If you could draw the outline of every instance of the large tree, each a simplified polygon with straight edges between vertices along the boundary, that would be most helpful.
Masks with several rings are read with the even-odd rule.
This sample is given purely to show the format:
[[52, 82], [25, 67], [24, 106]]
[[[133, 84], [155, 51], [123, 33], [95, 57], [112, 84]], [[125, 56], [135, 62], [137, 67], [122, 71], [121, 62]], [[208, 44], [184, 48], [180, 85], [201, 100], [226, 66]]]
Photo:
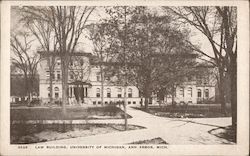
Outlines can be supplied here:
[[[141, 93], [145, 99], [145, 109], [148, 109], [148, 104], [151, 97], [152, 93], [161, 92], [168, 89], [173, 87], [182, 82], [184, 77], [190, 74], [190, 70], [195, 64], [194, 58], [197, 56], [193, 55], [193, 51], [184, 41], [189, 39], [189, 33], [185, 30], [180, 30], [174, 27], [172, 23], [173, 22], [170, 16], [161, 15], [153, 11], [146, 7], [136, 7], [136, 10], [132, 17], [130, 21], [130, 30], [131, 34], [129, 39], [130, 47], [129, 45], [130, 50], [129, 51], [130, 61], [140, 65], [135, 67], [133, 73], [134, 81]], [[173, 86], [169, 87], [170, 83]], [[176, 89], [174, 88], [172, 92]]]
[[40, 46], [40, 51], [41, 51], [40, 55], [45, 57], [41, 58], [45, 60], [46, 60], [48, 65], [49, 73], [50, 102], [52, 105], [53, 101], [53, 90], [54, 70], [56, 63], [56, 56], [55, 54], [58, 46], [53, 33], [53, 30], [49, 22], [44, 20], [42, 17], [38, 18], [35, 13], [35, 11], [46, 11], [45, 8], [26, 7], [22, 7], [17, 9], [16, 9], [21, 16], [20, 22], [23, 22], [27, 29], [29, 31], [35, 36]]
[[25, 93], [28, 97], [28, 105], [35, 87], [34, 86], [36, 80], [37, 68], [40, 59], [37, 54], [32, 52], [32, 42], [34, 41], [27, 32], [16, 32], [12, 34], [11, 35], [11, 41], [10, 39], [11, 51], [14, 53], [11, 57], [11, 62], [14, 67], [20, 70], [23, 75], [24, 75], [25, 87]]
[[[166, 9], [175, 15], [181, 22], [188, 23], [202, 33], [207, 39], [211, 45], [213, 51], [213, 55], [210, 55], [206, 52], [194, 47], [194, 51], [195, 50], [211, 60], [210, 62], [214, 63], [218, 67], [219, 75], [219, 85], [221, 108], [222, 112], [226, 114], [225, 107], [225, 86], [230, 85], [231, 99], [230, 99], [232, 115], [232, 124], [234, 129], [236, 130], [237, 116], [237, 68], [237, 11], [236, 7], [221, 6], [223, 7], [167, 7]], [[230, 84], [225, 84], [227, 78], [229, 78]]]
[[113, 47], [113, 42], [112, 35], [110, 35], [112, 29], [109, 29], [110, 27], [109, 23], [106, 23], [106, 22], [102, 20], [98, 23], [90, 25], [88, 29], [89, 31], [89, 39], [92, 41], [93, 45], [93, 53], [97, 60], [95, 63], [99, 67], [100, 71], [100, 72], [96, 73], [99, 74], [101, 77], [101, 104], [104, 105], [104, 88], [105, 78], [108, 77], [107, 74], [107, 66], [104, 64], [106, 64], [113, 58], [113, 54], [114, 53], [110, 52]]
[[84, 32], [87, 23], [90, 15], [93, 11], [95, 7], [83, 6], [48, 6], [44, 7], [27, 7], [26, 12], [31, 14], [35, 18], [48, 23], [56, 40], [55, 43], [58, 43], [57, 50], [57, 56], [59, 56], [61, 60], [62, 80], [62, 108], [64, 115], [66, 112], [66, 107], [65, 107], [68, 102], [68, 97], [67, 93], [68, 87], [68, 73], [69, 69], [68, 67], [70, 60], [70, 53], [74, 53], [81, 37]]

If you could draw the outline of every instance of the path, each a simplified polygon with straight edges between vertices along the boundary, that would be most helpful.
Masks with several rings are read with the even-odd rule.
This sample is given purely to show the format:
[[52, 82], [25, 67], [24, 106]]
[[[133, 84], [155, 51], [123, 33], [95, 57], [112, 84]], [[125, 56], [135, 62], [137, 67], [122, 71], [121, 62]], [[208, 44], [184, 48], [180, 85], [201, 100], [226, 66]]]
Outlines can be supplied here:
[[[45, 142], [48, 144], [103, 144], [126, 144], [131, 143], [136, 141], [147, 140], [160, 137], [164, 140], [169, 144], [208, 144], [212, 145], [217, 144], [233, 144], [233, 143], [221, 138], [215, 136], [208, 133], [208, 131], [215, 128], [227, 126], [231, 124], [231, 118], [205, 118], [187, 119], [167, 118], [155, 116], [151, 114], [138, 110], [132, 108], [128, 108], [127, 112], [134, 118], [129, 119], [128, 122], [130, 124], [146, 127], [146, 129], [135, 130], [120, 132], [111, 133], [96, 135], [85, 137], [72, 138], [68, 139]], [[124, 120], [118, 120], [90, 120], [89, 123], [124, 123]]]

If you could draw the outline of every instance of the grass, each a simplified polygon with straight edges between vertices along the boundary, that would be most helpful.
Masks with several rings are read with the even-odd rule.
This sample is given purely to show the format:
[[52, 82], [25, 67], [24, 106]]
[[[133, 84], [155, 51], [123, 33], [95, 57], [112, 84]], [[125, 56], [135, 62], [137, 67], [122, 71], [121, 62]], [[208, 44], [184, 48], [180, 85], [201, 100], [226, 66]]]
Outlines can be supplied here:
[[158, 138], [150, 139], [151, 140], [146, 140], [138, 141], [130, 143], [131, 144], [168, 144], [166, 141], [159, 137]]
[[233, 130], [232, 126], [228, 126], [224, 128], [216, 128], [209, 131], [209, 133], [218, 137], [221, 138], [228, 140], [228, 141], [236, 143], [236, 133], [234, 129]]
[[231, 116], [231, 112], [229, 108], [227, 108], [227, 112], [228, 112], [226, 115], [222, 114], [220, 110], [220, 106], [194, 106], [196, 105], [188, 106], [176, 106], [174, 107], [170, 105], [171, 106], [159, 107], [160, 106], [151, 107], [150, 106], [148, 110], [145, 110], [145, 108], [136, 108], [141, 110], [157, 116], [173, 118], [205, 118], [224, 117], [229, 117]]
[[[50, 141], [57, 140], [88, 136], [100, 134], [111, 133], [113, 132], [124, 131], [124, 125], [118, 124], [65, 124], [67, 125], [59, 124], [45, 124], [41, 125], [31, 124], [13, 124], [11, 127], [11, 144], [29, 144], [33, 143]], [[140, 129], [144, 128], [144, 127], [133, 125], [128, 125], [128, 130], [133, 130]]]
[[[64, 116], [61, 108], [38, 108], [32, 107], [34, 108], [24, 108], [12, 109], [10, 110], [11, 120], [25, 120], [23, 121], [30, 120], [72, 120], [93, 119], [98, 119], [96, 118], [101, 117], [101, 119], [120, 119], [124, 118], [124, 113], [120, 108], [116, 107], [110, 107], [104, 106], [106, 107], [95, 107], [85, 108], [81, 107], [73, 108], [67, 108], [67, 114]], [[132, 117], [128, 115], [128, 119]]]

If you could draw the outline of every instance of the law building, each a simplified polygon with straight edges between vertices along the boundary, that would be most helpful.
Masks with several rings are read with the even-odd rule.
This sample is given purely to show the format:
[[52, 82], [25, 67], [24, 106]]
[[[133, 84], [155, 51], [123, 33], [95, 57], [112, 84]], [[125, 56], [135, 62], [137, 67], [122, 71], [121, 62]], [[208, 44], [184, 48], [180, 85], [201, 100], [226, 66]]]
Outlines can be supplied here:
[[[68, 75], [68, 89], [69, 105], [73, 105], [80, 104], [76, 102], [81, 100], [81, 105], [101, 105], [102, 95], [101, 89], [104, 88], [103, 98], [104, 104], [108, 104], [114, 102], [122, 101], [124, 96], [124, 87], [110, 82], [110, 79], [105, 79], [102, 86], [102, 84], [99, 66], [96, 66], [96, 64], [92, 64], [92, 59], [94, 56], [90, 53], [79, 53], [70, 53], [70, 59]], [[42, 59], [38, 68], [39, 80], [39, 97], [42, 103], [48, 103], [51, 96], [57, 101], [60, 101], [62, 97], [62, 84], [61, 61], [59, 56], [54, 55], [44, 52], [39, 52]], [[176, 93], [174, 99], [177, 103], [190, 103], [194, 104], [201, 103], [207, 103], [209, 102], [214, 103], [216, 99], [216, 83], [205, 80], [200, 80], [196, 79], [188, 80], [181, 85], [176, 88]], [[143, 100], [140, 96], [138, 88], [135, 86], [126, 86], [127, 99], [127, 105], [140, 105]], [[51, 59], [52, 55], [54, 59], [53, 76], [53, 86], [52, 90], [53, 95], [50, 94], [50, 73], [49, 66], [52, 64], [47, 60]], [[159, 100], [157, 95], [152, 95], [152, 99], [151, 99], [149, 104], [154, 105], [158, 105]], [[172, 98], [171, 95], [164, 96], [164, 101], [171, 103]]]

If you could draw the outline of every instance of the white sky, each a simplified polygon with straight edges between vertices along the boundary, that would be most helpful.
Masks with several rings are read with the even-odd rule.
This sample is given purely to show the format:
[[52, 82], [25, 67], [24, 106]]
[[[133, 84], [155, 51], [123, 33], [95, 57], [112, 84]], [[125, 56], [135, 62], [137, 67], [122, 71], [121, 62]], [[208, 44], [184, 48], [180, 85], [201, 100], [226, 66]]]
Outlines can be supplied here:
[[[208, 54], [208, 55], [213, 56], [213, 51], [211, 46], [207, 39], [203, 34], [193, 27], [191, 26], [189, 26], [189, 27], [191, 31], [191, 42], [196, 45], [200, 45], [201, 49], [202, 50]], [[91, 14], [89, 18], [89, 22], [95, 22], [102, 18], [106, 18], [107, 16], [104, 11], [103, 8], [97, 7], [95, 11]], [[24, 30], [25, 28], [19, 23], [18, 22], [18, 14], [16, 14], [13, 10], [11, 13], [11, 31]], [[86, 52], [91, 52], [92, 50], [92, 42], [84, 37], [83, 37], [79, 40], [81, 48], [82, 49]], [[35, 51], [39, 46], [38, 42], [32, 42], [34, 43], [32, 48], [34, 52]], [[157, 8], [151, 8], [152, 10], [156, 11], [159, 9]]]

